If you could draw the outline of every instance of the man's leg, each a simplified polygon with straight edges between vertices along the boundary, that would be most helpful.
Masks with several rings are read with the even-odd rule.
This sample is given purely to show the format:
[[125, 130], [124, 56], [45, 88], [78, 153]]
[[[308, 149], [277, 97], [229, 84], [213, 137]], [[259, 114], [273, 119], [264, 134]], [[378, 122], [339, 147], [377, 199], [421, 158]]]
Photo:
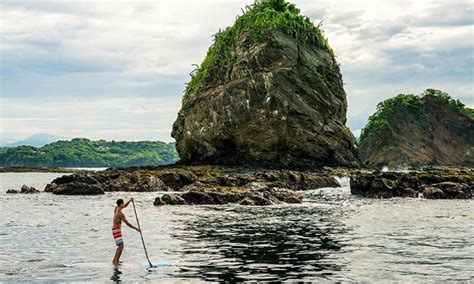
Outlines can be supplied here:
[[114, 265], [118, 265], [120, 263], [119, 260], [122, 253], [124, 247], [123, 244], [119, 244], [121, 245], [117, 246], [116, 252], [114, 257], [113, 262]]
[[119, 245], [116, 252], [117, 253], [117, 257], [116, 262], [117, 265], [120, 264], [120, 258], [123, 251], [124, 246], [123, 243]]

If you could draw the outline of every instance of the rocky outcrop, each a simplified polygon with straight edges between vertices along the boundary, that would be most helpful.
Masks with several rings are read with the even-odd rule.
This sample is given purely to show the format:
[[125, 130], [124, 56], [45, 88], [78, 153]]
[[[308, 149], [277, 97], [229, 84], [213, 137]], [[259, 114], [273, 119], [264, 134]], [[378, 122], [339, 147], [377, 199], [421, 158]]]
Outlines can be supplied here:
[[113, 192], [117, 191], [124, 192], [142, 192], [165, 191], [168, 189], [164, 182], [155, 174], [145, 171], [115, 171], [114, 170], [101, 172], [76, 174], [63, 176], [56, 179], [46, 186], [45, 191], [60, 195], [89, 195], [104, 194], [104, 192]]
[[200, 183], [196, 183], [190, 186], [187, 186], [185, 190], [181, 192], [172, 194], [165, 194], [162, 196], [156, 198], [154, 204], [158, 206], [163, 205], [217, 205], [232, 204], [230, 203], [252, 206], [265, 206], [283, 203], [302, 203], [302, 197], [294, 191], [287, 189], [277, 188], [264, 186], [260, 188], [256, 189], [240, 187], [218, 187], [206, 185]]
[[325, 187], [339, 187], [340, 185], [335, 177], [349, 174], [345, 169], [331, 169], [321, 170], [317, 172], [303, 171], [277, 170], [242, 168], [234, 168], [215, 166], [168, 166], [166, 167], [151, 167], [120, 169], [112, 169], [100, 172], [92, 172], [62, 176], [56, 179], [46, 186], [45, 192], [51, 192], [55, 194], [101, 194], [112, 191], [131, 192], [182, 191], [190, 191], [190, 187], [201, 184], [208, 187], [241, 187], [251, 189], [258, 187], [279, 188], [286, 188], [297, 191], [315, 189]]
[[19, 191], [17, 190], [11, 189], [7, 190], [7, 192], [5, 193], [11, 194], [15, 194], [19, 193], [24, 194], [28, 194], [39, 193], [40, 191], [33, 187], [30, 187], [26, 185], [23, 185]]
[[368, 166], [381, 168], [387, 166], [392, 169], [408, 166], [474, 166], [474, 111], [466, 107], [460, 102], [451, 98], [445, 93], [435, 90], [427, 90], [421, 96], [409, 95], [402, 95], [386, 100], [380, 104], [376, 113], [370, 117], [369, 122], [362, 131], [359, 147], [362, 159]]
[[176, 144], [182, 163], [231, 165], [236, 166], [244, 164], [275, 168], [318, 168], [324, 166], [359, 167], [359, 160], [352, 133], [345, 125], [347, 104], [341, 73], [332, 51], [321, 32], [306, 18], [299, 15], [299, 10], [292, 5], [281, 1], [268, 0], [257, 2], [238, 19], [234, 26], [219, 34], [207, 57], [193, 76], [183, 99], [182, 107], [173, 126], [172, 136], [176, 139]]
[[373, 198], [412, 197], [421, 197], [431, 199], [471, 199], [473, 194], [474, 186], [474, 169], [436, 169], [419, 171], [401, 172], [365, 172], [354, 175], [351, 179], [351, 193], [357, 195]]

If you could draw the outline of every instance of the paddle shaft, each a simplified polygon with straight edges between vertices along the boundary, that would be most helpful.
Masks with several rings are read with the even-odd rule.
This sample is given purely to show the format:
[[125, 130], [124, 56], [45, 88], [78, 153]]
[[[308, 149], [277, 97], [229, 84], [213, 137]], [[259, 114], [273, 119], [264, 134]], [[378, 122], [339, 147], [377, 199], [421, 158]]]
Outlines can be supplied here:
[[135, 206], [134, 201], [132, 201], [134, 211], [136, 218], [137, 224], [140, 231], [140, 234], [141, 238], [145, 253], [147, 260], [151, 267], [153, 266], [149, 258], [145, 244], [142, 232], [141, 233], [141, 229], [137, 213]]

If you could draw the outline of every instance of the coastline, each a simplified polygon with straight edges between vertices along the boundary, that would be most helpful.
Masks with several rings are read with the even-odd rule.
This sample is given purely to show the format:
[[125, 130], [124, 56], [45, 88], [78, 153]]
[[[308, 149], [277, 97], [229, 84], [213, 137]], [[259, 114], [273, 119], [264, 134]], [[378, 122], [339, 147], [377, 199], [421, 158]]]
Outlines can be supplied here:
[[[325, 167], [320, 169], [306, 170], [274, 169], [254, 167], [236, 167], [212, 165], [193, 165], [176, 164], [172, 165], [134, 167], [126, 168], [110, 168], [102, 170], [63, 168], [1, 168], [0, 172], [19, 173], [31, 172], [46, 173], [62, 173], [67, 174], [50, 181], [44, 191], [59, 195], [96, 195], [108, 192], [169, 192], [164, 199], [156, 200], [155, 205], [212, 204], [240, 203], [250, 193], [257, 193], [261, 196], [266, 195], [270, 201], [248, 202], [250, 205], [255, 204], [270, 205], [278, 202], [274, 197], [284, 191], [285, 196], [300, 200], [297, 192], [325, 188], [335, 188], [341, 186], [336, 178], [347, 177], [351, 178], [351, 194], [367, 198], [391, 198], [396, 197], [438, 199], [471, 199], [474, 186], [474, 167], [434, 167], [387, 170], [336, 168]], [[184, 196], [187, 201], [180, 200]]]
[[33, 172], [40, 173], [81, 173], [94, 172], [98, 171], [99, 168], [71, 168], [49, 167], [1, 167], [0, 169], [0, 173], [21, 173], [30, 172], [35, 173]]

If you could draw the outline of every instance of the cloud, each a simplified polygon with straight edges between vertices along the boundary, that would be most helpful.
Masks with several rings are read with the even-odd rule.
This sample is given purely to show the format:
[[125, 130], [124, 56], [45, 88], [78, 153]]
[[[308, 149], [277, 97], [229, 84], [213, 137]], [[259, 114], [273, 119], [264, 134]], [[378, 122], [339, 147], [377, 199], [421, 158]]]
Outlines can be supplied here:
[[57, 129], [61, 129], [61, 135], [68, 138], [85, 137], [93, 139], [124, 140], [153, 140], [172, 141], [170, 134], [170, 129], [179, 109], [179, 98], [154, 98], [138, 96], [128, 96], [130, 97], [98, 98], [85, 100], [78, 98], [74, 99], [66, 98], [62, 99], [26, 98], [4, 98], [1, 103], [9, 106], [8, 112], [4, 113], [2, 119], [2, 135], [6, 137], [15, 137], [20, 138], [28, 136], [32, 133], [56, 133]]
[[[89, 136], [93, 138], [122, 139], [168, 139], [190, 71], [203, 60], [215, 32], [232, 24], [236, 15], [253, 0], [212, 0], [196, 1], [192, 0], [119, 2], [106, 0], [70, 1], [49, 0], [39, 1], [5, 0], [0, 3], [0, 91], [2, 95], [2, 136], [23, 138], [37, 132], [49, 133], [62, 136]], [[474, 32], [473, 7], [469, 0], [439, 1], [430, 0], [358, 1], [357, 5], [348, 0], [294, 0], [295, 5], [316, 24], [323, 21], [323, 29], [341, 64], [349, 104], [348, 125], [357, 133], [380, 101], [400, 93], [419, 93], [424, 89], [431, 87], [442, 89], [469, 105], [474, 105], [473, 98]]]

